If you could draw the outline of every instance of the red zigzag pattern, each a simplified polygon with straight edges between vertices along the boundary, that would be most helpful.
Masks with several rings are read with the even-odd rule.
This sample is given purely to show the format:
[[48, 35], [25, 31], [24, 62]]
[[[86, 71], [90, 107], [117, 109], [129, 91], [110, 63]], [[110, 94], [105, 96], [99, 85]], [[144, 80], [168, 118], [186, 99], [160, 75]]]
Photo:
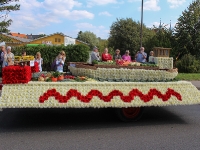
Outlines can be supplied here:
[[66, 94], [66, 96], [61, 95], [60, 93], [55, 90], [57, 89], [50, 89], [41, 96], [39, 97], [39, 101], [40, 103], [44, 103], [44, 101], [48, 100], [48, 98], [52, 96], [53, 97], [61, 103], [67, 103], [70, 98], [75, 97], [79, 100], [85, 103], [89, 103], [95, 95], [105, 102], [110, 102], [113, 98], [115, 96], [119, 96], [123, 102], [131, 102], [137, 96], [144, 102], [148, 102], [152, 100], [153, 100], [153, 96], [156, 96], [164, 101], [168, 101], [169, 100], [171, 96], [175, 96], [177, 99], [181, 101], [182, 99], [181, 95], [177, 92], [172, 89], [168, 88], [168, 89], [165, 94], [163, 94], [159, 91], [156, 89], [150, 89], [148, 93], [147, 94], [143, 94], [142, 92], [137, 89], [132, 89], [126, 97], [120, 90], [115, 90], [111, 91], [108, 95], [104, 96], [103, 93], [98, 90], [93, 90], [95, 89], [90, 90], [87, 95], [83, 95], [75, 89], [70, 89]]

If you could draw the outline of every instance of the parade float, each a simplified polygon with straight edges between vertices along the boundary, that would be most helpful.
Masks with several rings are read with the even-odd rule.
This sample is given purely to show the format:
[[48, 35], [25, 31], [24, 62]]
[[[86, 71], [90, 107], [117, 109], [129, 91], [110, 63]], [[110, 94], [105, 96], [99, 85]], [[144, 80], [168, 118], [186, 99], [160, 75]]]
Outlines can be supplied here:
[[[161, 106], [184, 105], [200, 104], [200, 93], [196, 87], [189, 82], [185, 81], [176, 81], [175, 78], [178, 74], [178, 70], [173, 67], [173, 58], [167, 57], [153, 57], [154, 63], [145, 63], [143, 64], [136, 62], [97, 62], [93, 64], [89, 64], [78, 62], [70, 62], [68, 68], [71, 73], [71, 75], [63, 73], [53, 72], [38, 72], [37, 64], [32, 67], [28, 65], [8, 66], [3, 69], [3, 86], [0, 101], [0, 108], [4, 109], [7, 108], [113, 108], [116, 112], [121, 120], [126, 121], [131, 121], [136, 120], [141, 116], [143, 108], [150, 106]], [[164, 52], [161, 53], [169, 56], [169, 52]]]

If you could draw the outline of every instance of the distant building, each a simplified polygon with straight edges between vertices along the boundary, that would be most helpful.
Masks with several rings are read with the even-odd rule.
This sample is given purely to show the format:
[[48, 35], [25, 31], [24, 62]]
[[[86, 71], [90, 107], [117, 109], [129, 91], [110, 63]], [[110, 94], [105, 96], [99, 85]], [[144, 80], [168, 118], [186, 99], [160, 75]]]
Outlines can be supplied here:
[[11, 32], [7, 35], [9, 35], [21, 38], [26, 38], [27, 40], [27, 38], [26, 34], [23, 34]]
[[29, 44], [34, 45], [34, 44], [39, 45], [39, 44], [52, 45], [66, 45], [64, 46], [71, 44], [83, 44], [88, 45], [88, 44], [84, 42], [73, 38], [65, 35], [62, 33], [56, 33], [44, 36], [38, 35], [32, 35], [18, 34], [11, 33], [7, 34], [4, 33], [3, 36], [9, 37], [11, 40], [8, 42], [5, 43], [8, 44], [11, 46], [21, 46]]
[[26, 37], [27, 35], [27, 38], [33, 40], [41, 37], [41, 35], [34, 35], [30, 34], [29, 36], [27, 33]]

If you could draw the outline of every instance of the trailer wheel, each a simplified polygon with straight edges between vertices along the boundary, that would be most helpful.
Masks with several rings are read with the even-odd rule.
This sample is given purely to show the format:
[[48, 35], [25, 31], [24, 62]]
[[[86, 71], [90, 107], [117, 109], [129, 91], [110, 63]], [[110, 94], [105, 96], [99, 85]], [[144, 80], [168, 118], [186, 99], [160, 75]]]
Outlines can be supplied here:
[[127, 108], [118, 108], [116, 109], [116, 113], [118, 117], [120, 120], [125, 122], [136, 121], [140, 119], [142, 115], [143, 111], [144, 108], [142, 107], [129, 107]]

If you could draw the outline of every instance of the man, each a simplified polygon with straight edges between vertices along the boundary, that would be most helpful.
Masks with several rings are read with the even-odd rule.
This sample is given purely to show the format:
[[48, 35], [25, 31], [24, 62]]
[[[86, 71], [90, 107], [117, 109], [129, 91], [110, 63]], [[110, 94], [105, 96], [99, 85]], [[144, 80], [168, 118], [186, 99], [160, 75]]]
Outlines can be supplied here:
[[100, 61], [100, 57], [99, 54], [98, 49], [99, 48], [95, 47], [94, 46], [93, 51], [91, 54], [91, 62], [95, 61], [93, 60]]
[[2, 67], [4, 59], [4, 56], [6, 52], [5, 45], [1, 45], [0, 59], [0, 76], [2, 76]]
[[141, 46], [140, 51], [139, 50], [135, 56], [135, 58], [136, 62], [140, 62], [141, 63], [146, 62], [147, 55], [144, 51], [144, 47], [142, 47]]

